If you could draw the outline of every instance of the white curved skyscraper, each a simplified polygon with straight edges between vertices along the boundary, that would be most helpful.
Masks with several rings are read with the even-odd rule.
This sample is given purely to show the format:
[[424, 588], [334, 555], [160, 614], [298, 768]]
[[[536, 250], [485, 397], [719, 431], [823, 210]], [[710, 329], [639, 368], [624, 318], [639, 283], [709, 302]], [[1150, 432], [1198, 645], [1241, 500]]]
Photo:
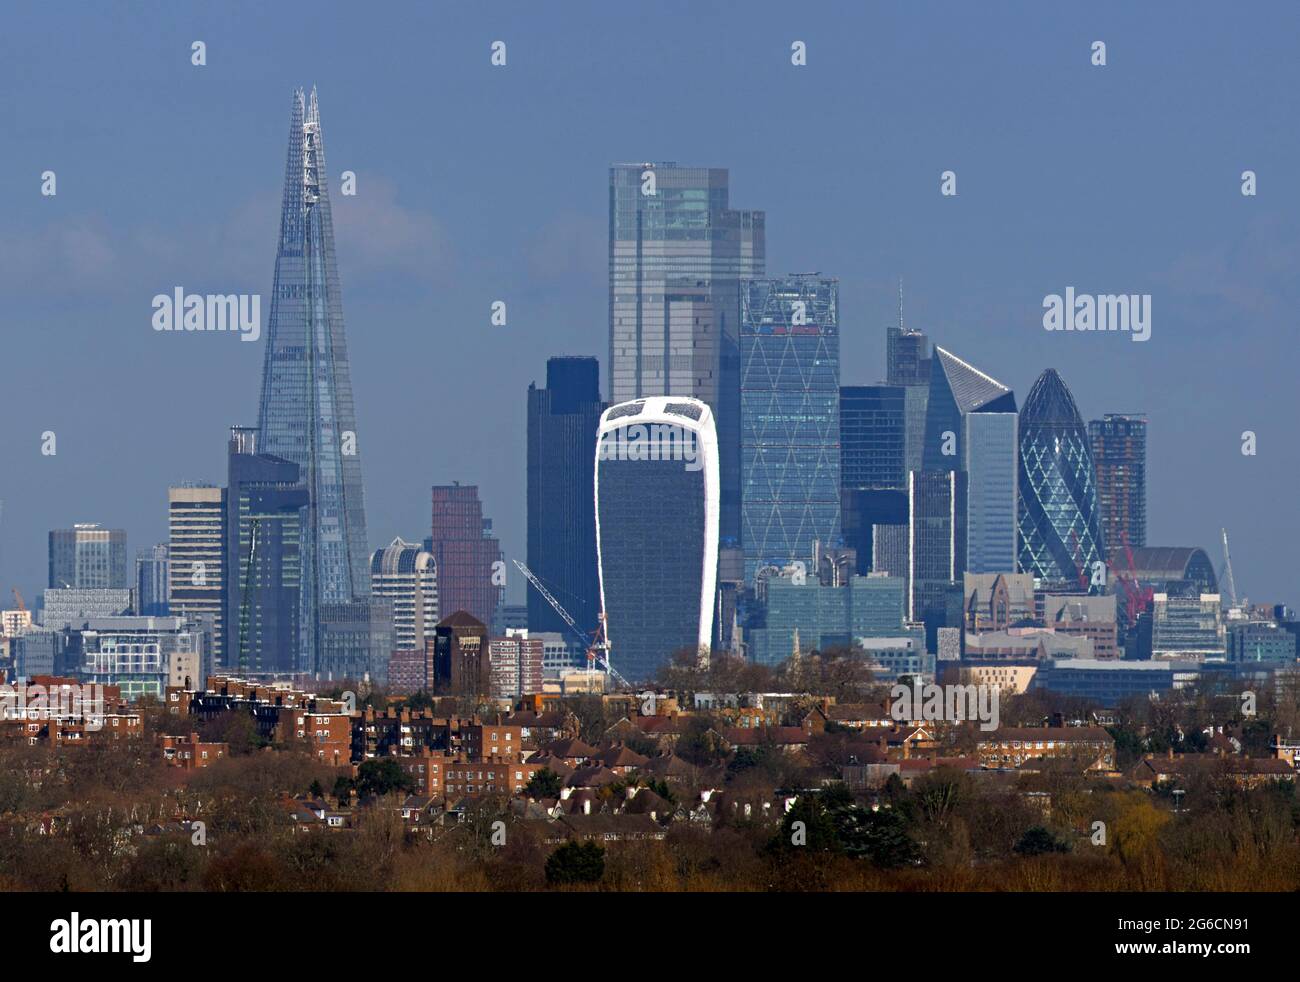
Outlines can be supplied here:
[[712, 412], [706, 403], [693, 398], [655, 397], [619, 403], [604, 412], [598, 429], [595, 471], [596, 529], [601, 601], [612, 666], [633, 683], [650, 679], [682, 649], [707, 649], [711, 641], [718, 555], [719, 499], [718, 441]]

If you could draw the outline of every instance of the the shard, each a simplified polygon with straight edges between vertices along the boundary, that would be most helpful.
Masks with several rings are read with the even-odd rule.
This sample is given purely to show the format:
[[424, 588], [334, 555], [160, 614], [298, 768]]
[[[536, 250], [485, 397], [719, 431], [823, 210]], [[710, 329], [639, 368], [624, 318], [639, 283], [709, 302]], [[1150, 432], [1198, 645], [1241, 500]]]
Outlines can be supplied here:
[[368, 555], [359, 446], [345, 334], [317, 95], [314, 88], [307, 102], [301, 89], [295, 92], [292, 102], [283, 201], [259, 407], [260, 452], [292, 460], [309, 492], [309, 503], [302, 525], [302, 571], [298, 671], [317, 669], [322, 606], [369, 597]]

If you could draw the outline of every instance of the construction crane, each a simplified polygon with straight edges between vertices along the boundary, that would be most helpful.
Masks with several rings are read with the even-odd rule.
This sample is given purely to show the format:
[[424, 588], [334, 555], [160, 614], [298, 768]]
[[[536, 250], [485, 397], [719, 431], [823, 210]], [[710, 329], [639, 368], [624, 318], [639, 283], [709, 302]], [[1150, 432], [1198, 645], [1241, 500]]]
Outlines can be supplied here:
[[1225, 569], [1231, 604], [1234, 607], [1238, 606], [1238, 601], [1234, 578], [1231, 563], [1228, 539], [1228, 534], [1225, 528], [1221, 528], [1222, 545], [1224, 557]]
[[247, 660], [250, 620], [250, 596], [252, 592], [259, 538], [260, 518], [254, 517], [251, 522], [249, 551], [242, 585], [239, 624], [238, 662], [241, 673], [248, 670]]
[[572, 617], [529, 568], [522, 562], [515, 558], [514, 563], [528, 580], [564, 621], [586, 648], [588, 667], [592, 667], [597, 663], [620, 684], [630, 689], [632, 685], [611, 666], [608, 655], [610, 646], [605, 635], [603, 611], [600, 615], [598, 626], [594, 634], [589, 636], [580, 629]]
[[1153, 599], [1154, 591], [1151, 586], [1143, 587], [1138, 581], [1132, 551], [1126, 531], [1121, 531], [1121, 540], [1127, 571], [1121, 571], [1112, 567], [1115, 574], [1114, 578], [1124, 595], [1127, 620], [1129, 625], [1136, 623], [1137, 616], [1149, 607]]
[[21, 612], [26, 612], [27, 609], [22, 596], [16, 587], [10, 587], [17, 605], [17, 609]]

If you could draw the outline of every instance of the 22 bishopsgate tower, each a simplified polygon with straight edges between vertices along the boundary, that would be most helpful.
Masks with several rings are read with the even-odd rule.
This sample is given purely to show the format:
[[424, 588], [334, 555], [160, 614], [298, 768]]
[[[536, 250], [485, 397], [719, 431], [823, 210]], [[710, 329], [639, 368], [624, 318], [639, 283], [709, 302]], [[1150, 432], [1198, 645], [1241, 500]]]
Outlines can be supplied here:
[[314, 88], [306, 105], [301, 89], [293, 97], [281, 219], [259, 407], [259, 451], [297, 463], [310, 498], [302, 525], [299, 654], [299, 671], [317, 669], [322, 607], [369, 597], [369, 573], [360, 458], [343, 316], [317, 96]]

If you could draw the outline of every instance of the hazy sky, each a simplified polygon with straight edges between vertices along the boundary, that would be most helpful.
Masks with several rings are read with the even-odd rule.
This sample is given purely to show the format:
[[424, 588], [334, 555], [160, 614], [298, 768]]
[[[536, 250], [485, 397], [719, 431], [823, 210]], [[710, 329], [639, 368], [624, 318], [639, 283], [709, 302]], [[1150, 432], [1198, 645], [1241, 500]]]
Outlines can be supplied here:
[[[1058, 368], [1087, 419], [1129, 410], [1149, 413], [1149, 543], [1203, 545], [1219, 564], [1218, 528], [1228, 526], [1238, 587], [1256, 600], [1297, 602], [1295, 480], [1300, 473], [1295, 358], [1300, 198], [1300, 4], [1122, 3], [536, 3], [7, 3], [0, 18], [0, 590], [16, 584], [32, 600], [45, 583], [47, 530], [89, 520], [127, 529], [131, 553], [166, 538], [166, 487], [185, 480], [223, 482], [228, 425], [254, 423], [264, 347], [224, 334], [161, 334], [149, 327], [155, 293], [260, 293], [268, 309], [292, 89], [318, 85], [358, 418], [371, 546], [428, 535], [431, 483], [478, 483], [509, 558], [524, 555], [525, 392], [552, 354], [596, 354], [607, 367], [607, 166], [642, 159], [731, 168], [733, 206], [767, 210], [768, 272], [816, 270], [840, 277], [844, 383], [871, 382], [883, 374], [883, 327], [895, 318], [897, 277], [905, 278], [906, 321], [1024, 395], [1044, 367]], [[1044, 331], [1043, 297], [1072, 286], [1082, 293], [1151, 293], [1152, 339]], [[358, 196], [339, 196], [338, 174], [356, 172]], [[957, 172], [957, 197], [939, 195], [941, 171]], [[490, 326], [490, 304], [507, 301], [509, 325]], [[1258, 172], [1258, 196], [1240, 194], [1244, 169]], [[42, 171], [57, 172], [57, 196], [41, 197]], [[1094, 40], [1107, 42], [1107, 66], [1089, 64]], [[41, 456], [41, 432], [57, 433], [57, 456]], [[807, 43], [807, 67], [790, 65], [793, 41]], [[489, 64], [494, 40], [507, 43], [506, 67]], [[1257, 433], [1258, 455], [1242, 456], [1242, 431]], [[194, 40], [206, 42], [207, 66], [190, 65]]]

